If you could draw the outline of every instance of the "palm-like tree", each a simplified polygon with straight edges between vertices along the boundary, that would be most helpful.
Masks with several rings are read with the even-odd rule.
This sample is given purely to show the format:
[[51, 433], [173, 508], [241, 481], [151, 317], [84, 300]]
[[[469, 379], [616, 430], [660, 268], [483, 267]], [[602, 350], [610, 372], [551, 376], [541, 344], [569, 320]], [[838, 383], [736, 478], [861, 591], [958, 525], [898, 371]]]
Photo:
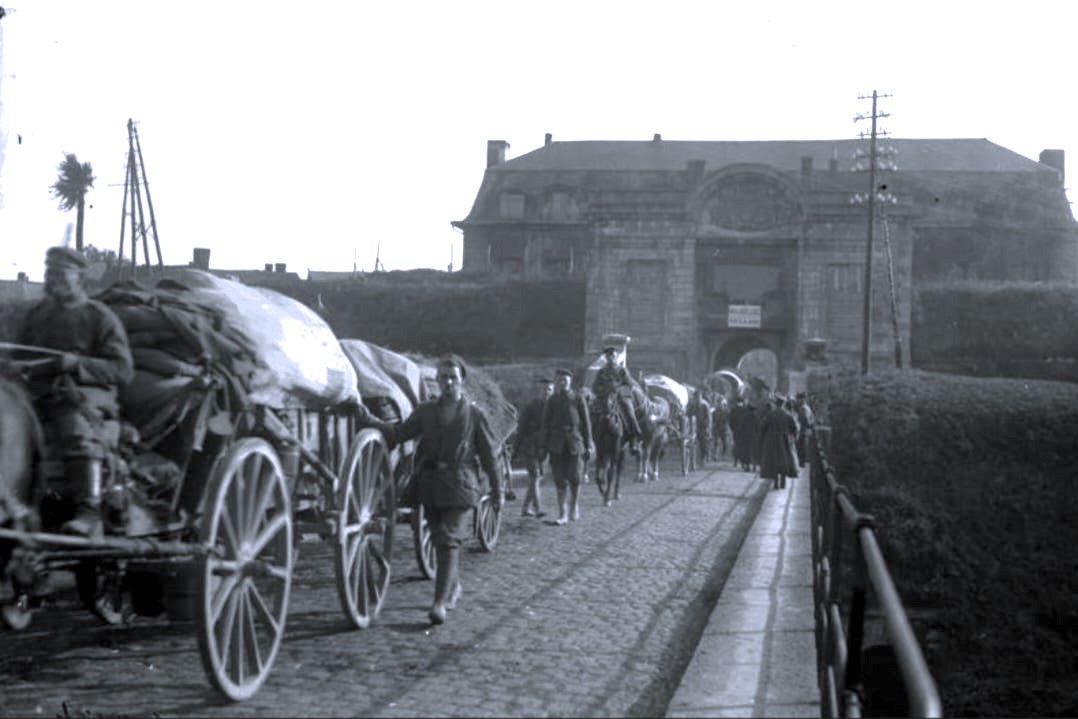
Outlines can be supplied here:
[[50, 188], [54, 198], [60, 200], [59, 207], [63, 211], [77, 210], [76, 227], [76, 249], [81, 251], [83, 247], [83, 232], [85, 201], [85, 197], [89, 189], [93, 187], [94, 178], [90, 162], [80, 163], [74, 153], [65, 153], [65, 160], [58, 165], [58, 179]]

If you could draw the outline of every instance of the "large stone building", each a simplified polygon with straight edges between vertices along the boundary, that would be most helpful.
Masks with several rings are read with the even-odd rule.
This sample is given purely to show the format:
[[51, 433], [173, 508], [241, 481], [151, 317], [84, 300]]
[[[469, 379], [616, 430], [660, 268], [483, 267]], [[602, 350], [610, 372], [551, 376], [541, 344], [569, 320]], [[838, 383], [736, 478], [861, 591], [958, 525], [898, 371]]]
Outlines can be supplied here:
[[[469, 215], [453, 224], [464, 232], [463, 271], [517, 274], [524, 277], [576, 274], [586, 280], [586, 351], [596, 350], [603, 334], [621, 332], [631, 336], [631, 365], [693, 381], [714, 370], [736, 366], [745, 356], [772, 356], [773, 379], [783, 388], [804, 365], [806, 348], [823, 339], [829, 361], [857, 365], [862, 355], [865, 270], [868, 242], [867, 206], [855, 196], [867, 196], [870, 174], [858, 170], [869, 143], [861, 140], [744, 142], [622, 141], [554, 142], [548, 134], [544, 146], [507, 162], [505, 141], [488, 142], [486, 172]], [[908, 360], [912, 285], [947, 278], [1074, 280], [1078, 274], [1078, 227], [1065, 196], [1063, 151], [1045, 150], [1036, 162], [983, 139], [887, 139], [881, 140], [877, 188], [883, 194], [873, 235], [870, 358], [873, 367], [893, 365], [896, 344]]]

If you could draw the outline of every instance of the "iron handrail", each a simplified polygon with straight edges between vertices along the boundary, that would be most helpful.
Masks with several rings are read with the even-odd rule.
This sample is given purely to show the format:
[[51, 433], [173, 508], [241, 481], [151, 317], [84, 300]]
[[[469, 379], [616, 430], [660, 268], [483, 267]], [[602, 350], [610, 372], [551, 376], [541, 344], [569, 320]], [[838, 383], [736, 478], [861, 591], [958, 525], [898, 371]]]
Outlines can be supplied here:
[[829, 427], [816, 426], [808, 428], [811, 465], [813, 579], [816, 620], [818, 683], [821, 693], [821, 717], [860, 717], [865, 699], [862, 661], [866, 606], [871, 588], [883, 619], [888, 643], [894, 654], [905, 695], [908, 716], [941, 717], [942, 709], [938, 691], [888, 569], [876, 537], [872, 517], [857, 510], [844, 487], [837, 482], [825, 450], [829, 437]]

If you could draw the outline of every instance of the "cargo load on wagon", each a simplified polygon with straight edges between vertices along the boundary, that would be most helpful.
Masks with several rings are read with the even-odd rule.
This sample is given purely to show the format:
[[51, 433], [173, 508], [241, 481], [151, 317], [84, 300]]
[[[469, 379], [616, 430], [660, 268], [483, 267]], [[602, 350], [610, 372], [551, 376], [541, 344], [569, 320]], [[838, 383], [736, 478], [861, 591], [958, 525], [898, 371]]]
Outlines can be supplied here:
[[249, 287], [196, 269], [173, 270], [149, 289], [132, 283], [115, 284], [97, 297], [111, 307], [127, 330], [136, 371], [134, 380], [120, 393], [123, 412], [146, 439], [167, 433], [201, 405], [209, 377], [226, 385], [227, 412], [258, 404], [274, 407], [318, 408], [359, 401], [355, 372], [329, 326], [314, 312], [297, 301], [268, 289]]

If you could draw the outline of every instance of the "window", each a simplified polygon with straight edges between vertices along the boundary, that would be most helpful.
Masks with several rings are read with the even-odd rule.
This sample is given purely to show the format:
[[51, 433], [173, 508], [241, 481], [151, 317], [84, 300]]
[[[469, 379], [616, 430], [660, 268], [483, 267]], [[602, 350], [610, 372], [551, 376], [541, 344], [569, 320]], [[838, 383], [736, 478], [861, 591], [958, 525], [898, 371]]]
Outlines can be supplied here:
[[548, 214], [549, 219], [556, 220], [566, 220], [570, 218], [571, 202], [571, 198], [569, 192], [560, 190], [551, 193]]
[[522, 193], [508, 192], [500, 195], [500, 217], [504, 219], [521, 219], [524, 217], [525, 197]]
[[829, 265], [829, 276], [828, 289], [830, 293], [841, 294], [860, 294], [861, 290], [864, 271], [864, 266], [857, 264], [846, 263]]
[[763, 304], [766, 294], [779, 291], [780, 268], [772, 265], [716, 265], [713, 277], [712, 289], [715, 293], [724, 295], [727, 302], [734, 304]]

